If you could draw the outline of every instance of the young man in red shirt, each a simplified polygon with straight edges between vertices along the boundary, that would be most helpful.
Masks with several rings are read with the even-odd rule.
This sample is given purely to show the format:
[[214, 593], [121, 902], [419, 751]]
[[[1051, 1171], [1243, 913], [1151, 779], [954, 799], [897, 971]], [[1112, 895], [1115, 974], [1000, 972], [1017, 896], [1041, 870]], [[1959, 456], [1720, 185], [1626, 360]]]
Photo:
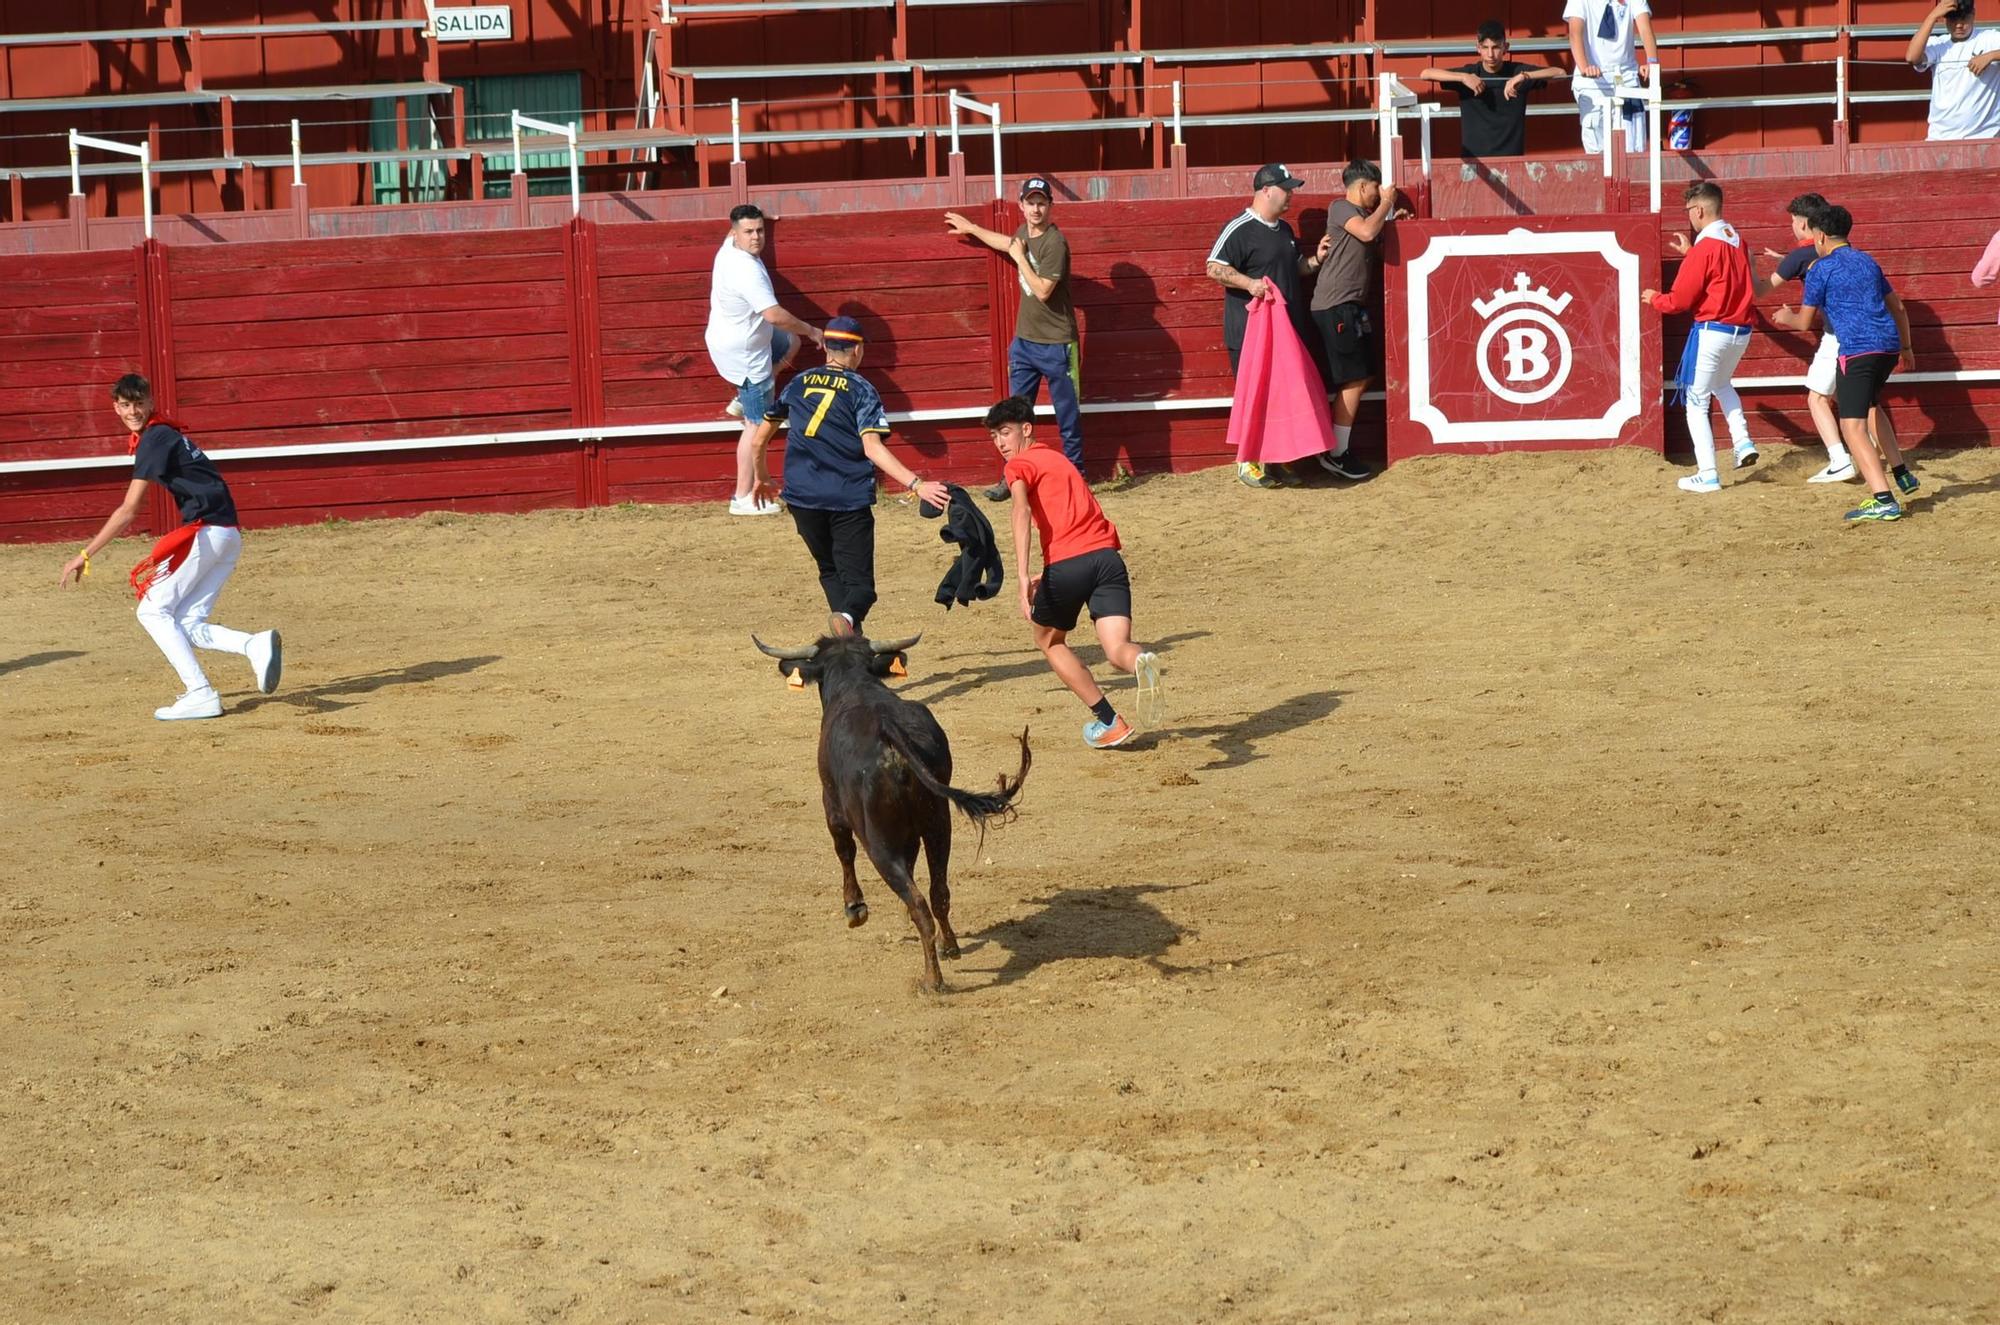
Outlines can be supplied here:
[[[1135, 675], [1137, 715], [1150, 726], [1161, 717], [1161, 682], [1157, 657], [1132, 642], [1131, 586], [1118, 535], [1075, 466], [1060, 452], [1035, 443], [1032, 404], [1021, 397], [1009, 397], [989, 409], [984, 421], [1004, 463], [1003, 476], [1013, 502], [1012, 521], [1020, 609], [1056, 675], [1093, 713], [1083, 727], [1083, 738], [1092, 748], [1105, 749], [1123, 744], [1135, 734], [1133, 726], [1114, 707], [1065, 639], [1087, 604], [1100, 645], [1111, 665]], [[1043, 574], [1031, 575], [1031, 522], [1042, 543]]]
[[1691, 493], [1719, 492], [1715, 442], [1708, 412], [1711, 396], [1721, 403], [1733, 445], [1736, 469], [1747, 467], [1758, 459], [1740, 399], [1729, 379], [1750, 342], [1754, 288], [1745, 242], [1735, 228], [1721, 218], [1723, 191], [1706, 179], [1689, 186], [1684, 195], [1685, 208], [1696, 237], [1691, 247], [1683, 234], [1673, 235], [1674, 250], [1685, 256], [1671, 291], [1643, 290], [1641, 300], [1664, 315], [1692, 310], [1694, 318], [1676, 382], [1685, 397], [1687, 423], [1697, 462], [1697, 474], [1679, 479], [1678, 487]]

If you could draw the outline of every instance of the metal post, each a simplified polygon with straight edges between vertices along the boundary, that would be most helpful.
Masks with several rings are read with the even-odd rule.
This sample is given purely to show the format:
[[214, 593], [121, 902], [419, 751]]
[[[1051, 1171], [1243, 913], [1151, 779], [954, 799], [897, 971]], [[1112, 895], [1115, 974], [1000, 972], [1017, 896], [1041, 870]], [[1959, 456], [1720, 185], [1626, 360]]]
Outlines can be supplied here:
[[1379, 161], [1385, 185], [1395, 185], [1397, 164], [1391, 154], [1398, 131], [1398, 108], [1418, 106], [1418, 99], [1394, 74], [1385, 72], [1379, 75], [1379, 112], [1380, 146]]
[[1182, 125], [1183, 94], [1181, 80], [1175, 79], [1172, 84], [1173, 136], [1173, 146], [1183, 146]]
[[71, 197], [80, 197], [82, 193], [80, 182], [80, 169], [79, 136], [73, 128], [69, 133], [69, 152], [71, 164], [72, 180]]
[[302, 145], [299, 119], [293, 118], [291, 122], [291, 138], [293, 181], [294, 188], [302, 184]]
[[1435, 107], [1433, 103], [1425, 102], [1420, 104], [1420, 143], [1421, 171], [1426, 184], [1430, 180], [1432, 171], [1432, 118]]
[[151, 157], [149, 144], [141, 144], [139, 149], [144, 237], [149, 240], [153, 238], [153, 213], [151, 201], [150, 172]]
[[741, 130], [740, 99], [731, 97], [731, 115], [732, 165], [738, 165], [743, 163], [740, 140]]
[[1656, 214], [1660, 212], [1662, 203], [1662, 160], [1661, 156], [1662, 102], [1661, 69], [1657, 61], [1649, 64], [1649, 80], [1647, 91], [1650, 157], [1650, 209]]
[[1612, 177], [1612, 135], [1619, 125], [1621, 102], [1617, 90], [1614, 86], [1603, 103], [1602, 154], [1602, 175], [1606, 180]]
[[1002, 154], [1002, 121], [1001, 108], [998, 103], [984, 103], [966, 97], [955, 88], [950, 93], [952, 139], [954, 155], [958, 152], [958, 112], [961, 108], [990, 118], [992, 123], [995, 199], [1004, 197]]
[[950, 139], [950, 155], [960, 154], [959, 127], [959, 92], [954, 89], [948, 92]]
[[79, 148], [86, 146], [137, 158], [140, 167], [145, 238], [151, 239], [153, 235], [152, 211], [150, 193], [150, 172], [151, 156], [149, 144], [132, 145], [110, 140], [88, 136], [71, 129], [68, 133], [71, 160], [72, 182], [72, 198], [81, 197]]
[[1847, 56], [1836, 56], [1836, 122], [1845, 122], [1848, 118]]
[[521, 153], [521, 130], [524, 126], [540, 132], [562, 137], [567, 140], [569, 172], [572, 196], [572, 216], [580, 215], [580, 178], [578, 160], [578, 133], [575, 126], [559, 124], [526, 116], [515, 109], [512, 113], [512, 132], [515, 157], [515, 174], [526, 175]]

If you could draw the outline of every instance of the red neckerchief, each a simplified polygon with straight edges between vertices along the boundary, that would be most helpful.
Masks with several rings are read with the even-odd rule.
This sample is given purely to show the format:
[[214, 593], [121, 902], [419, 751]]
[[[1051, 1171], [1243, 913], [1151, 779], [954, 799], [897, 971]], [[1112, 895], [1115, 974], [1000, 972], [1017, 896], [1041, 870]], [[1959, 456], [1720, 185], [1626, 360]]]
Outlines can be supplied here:
[[139, 431], [131, 434], [128, 446], [128, 454], [134, 454], [145, 431], [156, 423], [170, 427], [179, 432], [185, 432], [178, 423], [157, 413], [149, 415]]

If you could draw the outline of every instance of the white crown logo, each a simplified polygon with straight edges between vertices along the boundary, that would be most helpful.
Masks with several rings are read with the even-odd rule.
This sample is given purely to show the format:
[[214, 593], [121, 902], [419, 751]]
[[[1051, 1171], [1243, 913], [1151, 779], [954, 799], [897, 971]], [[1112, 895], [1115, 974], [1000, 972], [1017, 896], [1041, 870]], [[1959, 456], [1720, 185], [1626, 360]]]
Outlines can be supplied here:
[[1539, 286], [1531, 292], [1528, 287], [1529, 278], [1525, 272], [1518, 272], [1514, 280], [1515, 292], [1496, 289], [1491, 300], [1473, 300], [1473, 307], [1482, 319], [1489, 319], [1502, 308], [1517, 304], [1537, 304], [1552, 314], [1560, 315], [1574, 298], [1567, 292], [1558, 299], [1552, 298], [1546, 286]]

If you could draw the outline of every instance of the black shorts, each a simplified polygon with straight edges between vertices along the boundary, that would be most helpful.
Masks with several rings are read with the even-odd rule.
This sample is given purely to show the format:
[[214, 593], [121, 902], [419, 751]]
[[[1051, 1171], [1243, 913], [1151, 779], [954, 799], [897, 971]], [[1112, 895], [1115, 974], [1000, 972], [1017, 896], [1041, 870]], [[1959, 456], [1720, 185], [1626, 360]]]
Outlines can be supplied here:
[[1325, 351], [1331, 382], [1335, 387], [1373, 378], [1379, 371], [1379, 344], [1373, 330], [1371, 316], [1363, 305], [1350, 303], [1312, 311], [1312, 317]]
[[1836, 378], [1835, 395], [1838, 417], [1842, 419], [1865, 419], [1871, 407], [1876, 404], [1881, 391], [1898, 364], [1899, 356], [1894, 351], [1843, 356]]
[[1066, 632], [1075, 628], [1084, 605], [1088, 605], [1093, 621], [1116, 616], [1131, 618], [1132, 602], [1129, 572], [1118, 551], [1104, 548], [1046, 565], [1031, 606], [1031, 620], [1038, 625]]

